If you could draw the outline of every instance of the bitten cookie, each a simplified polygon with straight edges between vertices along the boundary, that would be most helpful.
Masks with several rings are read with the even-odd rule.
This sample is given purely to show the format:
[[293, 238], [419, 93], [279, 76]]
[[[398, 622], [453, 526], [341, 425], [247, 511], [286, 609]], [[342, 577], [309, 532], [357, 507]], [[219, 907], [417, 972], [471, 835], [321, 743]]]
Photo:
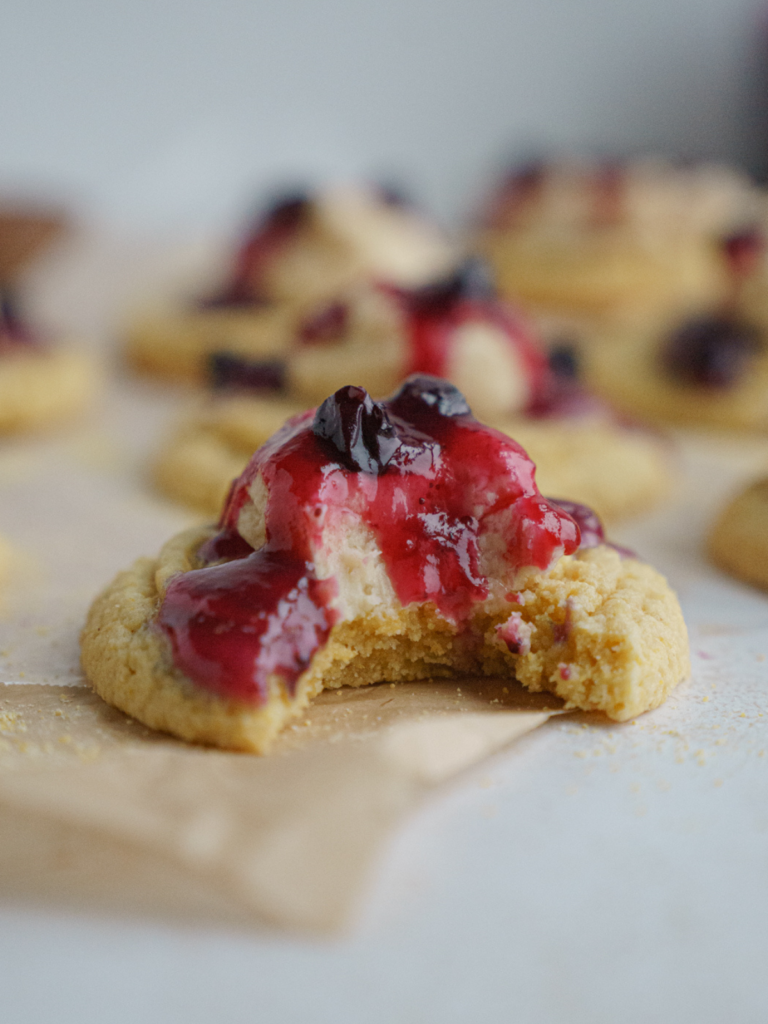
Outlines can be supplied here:
[[715, 564], [738, 579], [768, 590], [768, 477], [754, 483], [734, 498], [720, 514], [708, 538], [708, 551]]
[[532, 690], [553, 691], [571, 706], [600, 711], [621, 722], [661, 703], [688, 671], [687, 633], [676, 598], [658, 572], [605, 543], [598, 521], [589, 511], [571, 503], [546, 501], [535, 487], [533, 464], [515, 441], [475, 421], [459, 391], [437, 378], [413, 377], [387, 402], [374, 402], [362, 388], [342, 387], [314, 412], [295, 417], [255, 454], [230, 493], [218, 529], [193, 530], [170, 541], [156, 560], [142, 559], [95, 600], [82, 635], [82, 663], [92, 684], [105, 699], [149, 725], [191, 740], [264, 753], [277, 733], [323, 688], [475, 674], [515, 677]]

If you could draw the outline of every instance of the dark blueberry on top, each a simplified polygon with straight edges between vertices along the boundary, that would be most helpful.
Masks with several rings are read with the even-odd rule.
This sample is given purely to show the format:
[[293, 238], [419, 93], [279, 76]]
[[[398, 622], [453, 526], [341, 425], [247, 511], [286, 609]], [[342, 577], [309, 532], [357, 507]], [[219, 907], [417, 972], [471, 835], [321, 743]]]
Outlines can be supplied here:
[[298, 335], [301, 344], [311, 345], [327, 343], [338, 340], [345, 332], [348, 326], [350, 310], [346, 303], [336, 302], [324, 307], [304, 321], [299, 328]]
[[471, 410], [465, 398], [459, 389], [444, 379], [424, 374], [414, 374], [407, 378], [390, 401], [390, 405], [405, 414], [409, 411], [416, 412], [426, 409], [433, 410], [445, 417], [454, 417], [471, 415]]
[[734, 385], [745, 375], [752, 359], [763, 347], [759, 332], [756, 327], [728, 316], [712, 316], [688, 321], [670, 338], [662, 353], [663, 365], [672, 377], [684, 383], [716, 388], [726, 388]]
[[334, 457], [349, 469], [378, 475], [383, 472], [400, 445], [400, 440], [383, 404], [374, 401], [363, 387], [345, 386], [326, 399], [317, 410], [313, 422], [313, 433], [331, 449]]
[[216, 352], [209, 357], [207, 366], [209, 387], [218, 390], [275, 391], [283, 389], [285, 385], [285, 363], [280, 360], [253, 360], [243, 356], [227, 352]]
[[548, 359], [550, 368], [556, 377], [564, 380], [573, 381], [579, 378], [579, 359], [576, 345], [569, 341], [556, 341], [550, 350]]
[[413, 207], [414, 204], [411, 198], [403, 187], [396, 183], [390, 182], [381, 182], [376, 185], [376, 191], [379, 198], [384, 204], [388, 206], [406, 209]]
[[527, 163], [515, 165], [508, 171], [502, 187], [504, 191], [514, 195], [531, 193], [542, 185], [547, 173], [547, 165], [544, 160], [529, 160]]
[[760, 228], [756, 226], [751, 226], [729, 235], [722, 239], [721, 246], [731, 268], [735, 274], [743, 274], [750, 271], [765, 249], [766, 239]]
[[299, 226], [311, 209], [312, 199], [307, 191], [297, 191], [283, 195], [275, 200], [259, 220], [255, 230], [260, 231], [265, 229], [289, 231]]
[[454, 272], [444, 278], [409, 293], [409, 301], [416, 311], [437, 313], [448, 310], [462, 300], [470, 300], [483, 301], [495, 298], [497, 294], [492, 270], [485, 260], [477, 256], [468, 257]]
[[10, 290], [0, 290], [0, 344], [5, 343], [22, 344], [33, 340], [30, 331], [23, 321], [20, 315], [15, 295]]

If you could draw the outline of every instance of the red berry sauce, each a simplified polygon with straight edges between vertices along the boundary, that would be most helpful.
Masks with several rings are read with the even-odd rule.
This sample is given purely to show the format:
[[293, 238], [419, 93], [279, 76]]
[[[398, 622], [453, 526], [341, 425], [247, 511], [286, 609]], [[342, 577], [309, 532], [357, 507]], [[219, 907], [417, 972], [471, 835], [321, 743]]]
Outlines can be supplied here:
[[[375, 403], [362, 388], [343, 387], [313, 412], [292, 419], [257, 452], [230, 492], [220, 523], [221, 533], [201, 548], [200, 560], [229, 559], [172, 578], [159, 611], [158, 623], [170, 640], [176, 666], [202, 688], [256, 704], [265, 701], [268, 676], [277, 673], [291, 693], [315, 651], [324, 643], [338, 614], [333, 607], [334, 580], [318, 580], [312, 558], [328, 527], [350, 513], [357, 514], [376, 537], [390, 581], [401, 604], [432, 602], [443, 616], [459, 625], [467, 623], [475, 604], [489, 596], [489, 582], [481, 570], [480, 540], [485, 531], [501, 532], [509, 574], [526, 565], [545, 570], [558, 556], [575, 552], [580, 542], [579, 526], [569, 514], [540, 495], [534, 481], [534, 465], [514, 440], [475, 421], [459, 391], [445, 381], [414, 376], [389, 400]], [[267, 488], [266, 543], [255, 553], [238, 541], [238, 515], [251, 498], [248, 489], [260, 473]]]
[[485, 261], [477, 257], [469, 257], [452, 275], [420, 289], [394, 292], [399, 296], [405, 311], [410, 345], [408, 373], [446, 377], [449, 371], [452, 346], [456, 331], [469, 324], [487, 325], [498, 330], [518, 356], [528, 381], [531, 393], [536, 394], [541, 390], [548, 375], [547, 361], [527, 323], [514, 308], [497, 297], [493, 276]]

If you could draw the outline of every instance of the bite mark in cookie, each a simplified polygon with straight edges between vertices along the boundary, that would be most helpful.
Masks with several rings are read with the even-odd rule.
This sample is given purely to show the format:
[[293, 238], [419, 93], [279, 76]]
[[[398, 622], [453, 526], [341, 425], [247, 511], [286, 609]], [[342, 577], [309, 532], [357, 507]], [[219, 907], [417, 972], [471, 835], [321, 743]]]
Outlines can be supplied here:
[[156, 563], [137, 565], [95, 602], [83, 635], [83, 664], [96, 689], [108, 700], [152, 725], [191, 739], [263, 751], [280, 728], [323, 688], [466, 674], [515, 675], [531, 689], [550, 689], [577, 706], [602, 710], [620, 721], [659, 703], [687, 671], [685, 630], [675, 597], [655, 571], [606, 546], [588, 513], [577, 513], [585, 525], [585, 545], [580, 552], [580, 526], [563, 507], [542, 497], [535, 485], [533, 463], [512, 439], [475, 421], [461, 395], [445, 381], [412, 378], [388, 401], [376, 404], [362, 389], [349, 387], [331, 397], [316, 411], [293, 419], [256, 453], [230, 493], [217, 531], [199, 531], [171, 542]]

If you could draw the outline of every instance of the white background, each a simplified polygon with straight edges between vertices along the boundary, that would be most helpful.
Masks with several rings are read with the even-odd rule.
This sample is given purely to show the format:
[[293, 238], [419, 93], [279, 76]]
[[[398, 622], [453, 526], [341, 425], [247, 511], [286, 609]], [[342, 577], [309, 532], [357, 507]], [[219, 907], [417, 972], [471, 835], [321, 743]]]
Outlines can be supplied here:
[[265, 188], [327, 176], [373, 173], [399, 179], [445, 218], [466, 210], [495, 161], [561, 148], [625, 152], [649, 147], [682, 156], [731, 156], [764, 170], [768, 165], [765, 138], [757, 118], [765, 87], [765, 9], [758, 0], [429, 0], [201, 0], [5, 0], [0, 11], [0, 189], [40, 187], [78, 202], [86, 212], [134, 227], [218, 227], [262, 197]]

